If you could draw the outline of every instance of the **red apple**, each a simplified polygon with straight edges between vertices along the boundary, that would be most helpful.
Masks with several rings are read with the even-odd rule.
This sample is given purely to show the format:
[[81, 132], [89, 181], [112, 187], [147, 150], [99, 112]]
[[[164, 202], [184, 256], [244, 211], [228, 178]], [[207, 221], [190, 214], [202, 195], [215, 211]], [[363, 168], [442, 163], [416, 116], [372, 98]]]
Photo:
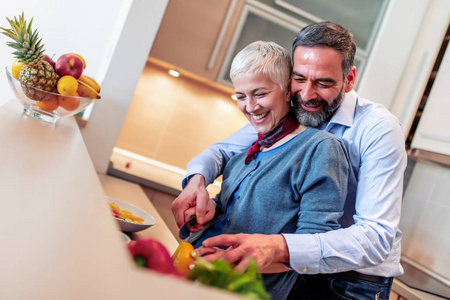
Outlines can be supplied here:
[[56, 72], [60, 77], [68, 75], [73, 77], [77, 80], [81, 75], [83, 71], [83, 63], [80, 58], [74, 55], [70, 54], [65, 54], [61, 56], [60, 56], [56, 62], [55, 69]]
[[45, 61], [46, 61], [51, 64], [54, 69], [55, 69], [55, 63], [56, 65], [55, 61], [46, 54], [44, 54], [43, 59]]

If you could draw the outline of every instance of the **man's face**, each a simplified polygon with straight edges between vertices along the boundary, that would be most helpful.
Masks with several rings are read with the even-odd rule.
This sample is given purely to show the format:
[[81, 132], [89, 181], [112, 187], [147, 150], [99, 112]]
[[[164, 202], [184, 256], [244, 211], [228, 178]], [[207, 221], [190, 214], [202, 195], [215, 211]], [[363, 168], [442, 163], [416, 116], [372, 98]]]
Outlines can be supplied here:
[[347, 76], [344, 81], [342, 66], [342, 57], [340, 53], [331, 48], [313, 48], [300, 46], [295, 49], [293, 60], [293, 71], [291, 79], [291, 90], [292, 100], [296, 111], [296, 115], [300, 123], [309, 126], [316, 127], [326, 120], [330, 118], [340, 105], [345, 97], [345, 93], [350, 91], [353, 87], [355, 76], [355, 67]]

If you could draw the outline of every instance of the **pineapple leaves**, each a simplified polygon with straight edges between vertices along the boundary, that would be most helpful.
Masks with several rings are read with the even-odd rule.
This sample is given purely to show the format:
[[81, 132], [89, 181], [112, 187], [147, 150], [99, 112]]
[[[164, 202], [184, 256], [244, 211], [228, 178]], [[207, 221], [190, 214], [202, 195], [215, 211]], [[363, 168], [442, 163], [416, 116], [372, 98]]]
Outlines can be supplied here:
[[0, 27], [2, 33], [12, 39], [15, 42], [8, 42], [7, 45], [16, 50], [13, 54], [16, 58], [20, 59], [25, 65], [36, 65], [42, 60], [44, 49], [43, 51], [44, 44], [41, 43], [42, 40], [38, 37], [38, 29], [32, 30], [33, 20], [32, 17], [28, 23], [25, 19], [23, 11], [20, 15], [12, 19], [6, 18], [8, 21], [11, 27], [10, 29]]

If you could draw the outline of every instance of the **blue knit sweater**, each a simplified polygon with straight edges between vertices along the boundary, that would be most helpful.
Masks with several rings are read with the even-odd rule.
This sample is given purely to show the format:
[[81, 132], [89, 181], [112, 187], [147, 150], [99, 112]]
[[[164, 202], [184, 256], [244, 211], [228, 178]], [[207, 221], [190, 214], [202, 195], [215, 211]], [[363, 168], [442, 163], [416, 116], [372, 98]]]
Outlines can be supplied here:
[[[342, 143], [329, 133], [308, 127], [305, 131], [301, 132], [280, 149], [263, 157], [260, 161], [252, 160], [248, 165], [244, 163], [246, 152], [233, 156], [224, 169], [222, 189], [215, 199], [217, 205], [215, 217], [203, 230], [192, 235], [188, 241], [192, 243], [199, 239], [212, 226], [227, 216], [227, 221], [223, 229], [222, 233], [232, 234], [237, 233], [257, 233], [268, 234], [291, 233], [318, 233], [340, 228], [338, 221], [342, 214], [347, 191], [347, 182], [349, 167], [346, 150]], [[285, 299], [297, 277], [297, 273], [292, 271], [283, 273], [263, 275], [265, 287], [271, 294], [273, 299]], [[235, 202], [228, 216], [226, 209], [231, 200]], [[239, 198], [234, 199], [233, 194], [240, 185]]]

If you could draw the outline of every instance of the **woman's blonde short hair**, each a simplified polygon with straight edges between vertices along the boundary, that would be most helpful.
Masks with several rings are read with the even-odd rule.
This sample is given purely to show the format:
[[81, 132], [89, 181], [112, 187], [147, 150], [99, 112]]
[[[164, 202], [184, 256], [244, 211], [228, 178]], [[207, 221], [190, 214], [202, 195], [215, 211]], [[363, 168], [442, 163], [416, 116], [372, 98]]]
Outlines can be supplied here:
[[284, 92], [292, 71], [292, 61], [289, 52], [281, 46], [273, 42], [257, 41], [248, 45], [237, 54], [233, 60], [230, 72], [230, 78], [233, 80], [236, 76], [249, 75], [260, 73], [268, 77], [273, 82], [279, 85]]

